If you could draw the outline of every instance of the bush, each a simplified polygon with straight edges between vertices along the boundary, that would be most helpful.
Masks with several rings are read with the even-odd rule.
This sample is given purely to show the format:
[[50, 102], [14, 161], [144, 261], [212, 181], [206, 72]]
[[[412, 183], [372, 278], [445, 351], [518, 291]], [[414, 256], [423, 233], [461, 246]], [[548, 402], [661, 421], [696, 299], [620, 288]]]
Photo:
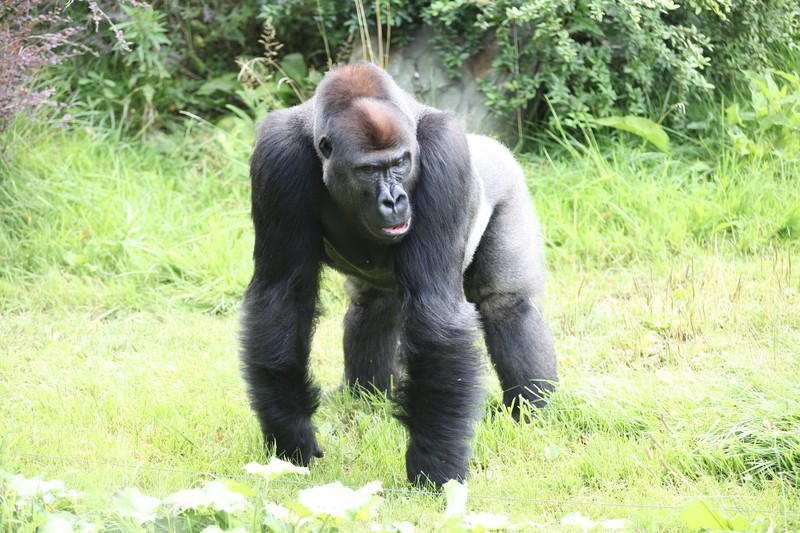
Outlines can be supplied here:
[[[729, 90], [743, 68], [800, 68], [800, 59], [789, 66], [777, 64], [792, 56], [800, 58], [800, 8], [794, 0], [689, 0], [679, 4], [671, 0], [367, 0], [340, 2], [333, 0], [275, 0], [244, 3], [233, 0], [211, 0], [201, 3], [155, 0], [150, 9], [133, 0], [113, 4], [103, 16], [117, 22], [116, 32], [93, 32], [100, 17], [95, 1], [75, 2], [68, 11], [74, 21], [86, 18], [86, 44], [99, 52], [97, 56], [85, 55], [58, 71], [55, 82], [62, 94], [70, 96], [73, 114], [92, 119], [93, 123], [133, 132], [152, 126], [163, 127], [182, 110], [213, 119], [234, 106], [259, 116], [265, 105], [292, 105], [312, 92], [321, 70], [334, 63], [349, 60], [352, 47], [367, 32], [374, 37], [391, 32], [392, 47], [404, 44], [424, 20], [434, 27], [438, 48], [448, 71], [454, 75], [465, 62], [482, 51], [492, 51], [491, 74], [480, 83], [490, 107], [500, 115], [517, 117], [518, 125], [532, 132], [555, 113], [565, 126], [583, 126], [593, 117], [630, 114], [656, 118], [676, 102], [692, 103], [718, 88]], [[258, 40], [265, 24], [275, 30], [274, 39], [285, 45], [280, 56], [267, 56], [266, 73], [254, 68], [244, 91], [236, 75], [238, 59], [242, 65], [265, 55]], [[19, 68], [3, 67], [2, 76], [30, 76], [43, 65], [61, 62], [48, 56], [41, 64], [17, 57]], [[4, 0], [0, 21], [6, 28], [8, 5], [33, 5], [41, 12], [43, 0]], [[293, 65], [301, 78], [286, 86], [282, 80]], [[9, 63], [8, 38], [3, 40], [0, 63]], [[0, 88], [0, 100], [21, 97]], [[32, 35], [21, 27], [15, 29], [19, 35]]]
[[492, 63], [492, 78], [503, 80], [499, 84], [485, 80], [482, 84], [490, 108], [501, 114], [520, 113], [520, 119], [530, 125], [550, 115], [549, 105], [566, 126], [581, 126], [594, 116], [629, 114], [658, 116], [674, 103], [696, 101], [718, 86], [729, 88], [739, 69], [753, 66], [754, 61], [768, 63], [797, 49], [800, 42], [800, 9], [794, 1], [760, 2], [756, 0], [693, 0], [679, 5], [670, 0], [537, 0], [533, 1], [511, 0], [434, 0], [425, 11], [425, 19], [437, 30], [438, 48], [451, 71], [486, 46], [494, 46], [498, 52]]
[[[153, 127], [165, 127], [181, 110], [211, 119], [227, 113], [230, 105], [255, 111], [254, 104], [263, 112], [263, 102], [284, 106], [296, 103], [314, 89], [316, 76], [313, 70], [347, 58], [354, 34], [359, 31], [356, 3], [327, 0], [285, 0], [242, 3], [231, 0], [212, 0], [201, 3], [190, 3], [173, 0], [156, 0], [149, 9], [134, 9], [121, 5], [110, 14], [129, 42], [133, 52], [124, 53], [111, 35], [98, 35], [90, 44], [103, 53], [97, 57], [84, 56], [74, 65], [61, 70], [60, 93], [71, 95], [73, 114], [89, 118], [97, 125], [133, 132]], [[265, 83], [262, 91], [271, 93], [254, 100], [250, 91], [243, 91], [237, 77], [237, 63], [246, 63], [265, 54], [259, 38], [266, 23], [277, 31], [275, 39], [285, 44], [288, 58], [268, 57], [275, 64], [303, 65], [304, 79], [294, 79], [295, 84], [303, 86], [304, 91], [293, 91], [293, 86], [280, 83], [283, 73]], [[420, 0], [387, 0], [382, 2], [381, 21], [397, 28], [419, 23]], [[362, 3], [368, 26], [374, 27], [376, 19], [374, 1]], [[393, 42], [402, 42], [404, 33], [395, 31]], [[266, 72], [267, 79], [275, 72]], [[249, 78], [246, 88], [252, 89]]]
[[78, 29], [69, 25], [69, 20], [47, 6], [46, 0], [3, 0], [0, 6], [0, 132], [2, 132], [20, 111], [30, 110], [44, 103], [54, 104], [50, 98], [54, 91], [51, 87], [35, 87], [34, 81], [44, 68], [57, 64], [83, 51], [82, 46], [73, 41]]
[[[119, 4], [108, 12], [129, 43], [131, 51], [125, 52], [113, 34], [96, 34], [89, 45], [101, 53], [95, 57], [86, 55], [58, 72], [60, 94], [69, 95], [73, 114], [91, 119], [96, 124], [131, 132], [154, 126], [166, 126], [181, 110], [213, 117], [229, 103], [237, 101], [233, 91], [239, 87], [235, 74], [237, 57], [241, 55], [255, 55], [259, 53], [258, 37], [261, 25], [257, 17], [257, 5], [229, 0], [211, 0], [200, 3], [180, 2], [176, 0], [153, 1], [150, 6], [133, 7]], [[88, 5], [75, 5], [73, 17], [78, 20], [82, 10], [88, 15]]]

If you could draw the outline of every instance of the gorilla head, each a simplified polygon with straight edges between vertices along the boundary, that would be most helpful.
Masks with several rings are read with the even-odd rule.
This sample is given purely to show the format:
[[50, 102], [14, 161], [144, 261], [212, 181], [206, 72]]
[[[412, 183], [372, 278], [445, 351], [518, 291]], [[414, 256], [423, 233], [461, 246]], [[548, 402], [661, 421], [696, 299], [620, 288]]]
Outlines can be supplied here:
[[[414, 124], [392, 102], [371, 97], [360, 97], [338, 107], [336, 112], [327, 117], [319, 132], [315, 132], [316, 146], [323, 163], [323, 180], [334, 202], [358, 227], [363, 236], [380, 241], [398, 241], [409, 231], [412, 214], [411, 191], [417, 178], [419, 149], [416, 141]], [[329, 90], [335, 90], [336, 78], [329, 85]]]

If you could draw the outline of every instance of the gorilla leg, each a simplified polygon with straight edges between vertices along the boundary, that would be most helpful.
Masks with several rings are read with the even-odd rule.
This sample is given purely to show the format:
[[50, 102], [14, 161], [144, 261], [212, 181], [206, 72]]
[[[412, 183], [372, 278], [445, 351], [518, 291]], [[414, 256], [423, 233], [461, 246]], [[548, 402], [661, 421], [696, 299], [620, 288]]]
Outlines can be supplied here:
[[512, 413], [515, 419], [519, 419], [519, 397], [528, 400], [534, 407], [544, 407], [547, 401], [542, 393], [552, 391], [557, 377], [555, 367], [555, 352], [550, 331], [545, 322], [541, 311], [532, 298], [524, 294], [512, 294], [493, 295], [479, 302], [478, 306], [483, 322], [487, 347], [503, 388], [503, 401], [506, 406], [513, 407]]
[[370, 392], [379, 391], [389, 395], [393, 386], [399, 385], [399, 349], [401, 321], [400, 305], [395, 294], [367, 287], [350, 278], [347, 284], [347, 291], [350, 296], [351, 302], [345, 318], [344, 331], [345, 377], [346, 385], [354, 388], [360, 387]]
[[547, 403], [545, 393], [552, 391], [557, 380], [556, 356], [551, 333], [544, 319], [541, 308], [534, 299], [542, 292], [544, 281], [544, 263], [538, 224], [526, 190], [521, 189], [508, 203], [497, 210], [490, 221], [470, 266], [465, 273], [465, 291], [468, 299], [476, 305], [481, 316], [488, 351], [503, 388], [503, 400], [505, 405], [513, 408], [512, 415], [519, 420], [519, 397], [528, 400], [533, 406], [542, 407]]

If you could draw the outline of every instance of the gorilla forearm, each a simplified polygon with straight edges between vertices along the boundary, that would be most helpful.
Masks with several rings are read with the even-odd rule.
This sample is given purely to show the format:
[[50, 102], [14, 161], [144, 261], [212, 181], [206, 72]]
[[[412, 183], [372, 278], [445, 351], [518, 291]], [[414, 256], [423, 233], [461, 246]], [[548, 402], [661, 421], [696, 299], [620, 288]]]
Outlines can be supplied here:
[[415, 482], [429, 481], [439, 486], [450, 479], [466, 480], [467, 469], [475, 423], [479, 416], [484, 393], [481, 383], [481, 365], [480, 354], [476, 347], [478, 324], [475, 312], [467, 302], [445, 303], [418, 302], [407, 306], [408, 317], [405, 332], [405, 343], [408, 353], [407, 363], [408, 375], [400, 390], [399, 401], [403, 411], [398, 418], [409, 428], [410, 440], [406, 457], [408, 479]]
[[275, 444], [277, 453], [307, 465], [312, 457], [322, 455], [315, 438], [311, 418], [319, 403], [319, 390], [313, 383], [307, 368], [315, 311], [314, 299], [309, 299], [307, 289], [305, 301], [298, 299], [298, 295], [285, 284], [264, 287], [256, 279], [251, 284], [245, 303], [242, 338], [243, 352], [243, 368], [252, 407], [256, 414], [267, 444]]

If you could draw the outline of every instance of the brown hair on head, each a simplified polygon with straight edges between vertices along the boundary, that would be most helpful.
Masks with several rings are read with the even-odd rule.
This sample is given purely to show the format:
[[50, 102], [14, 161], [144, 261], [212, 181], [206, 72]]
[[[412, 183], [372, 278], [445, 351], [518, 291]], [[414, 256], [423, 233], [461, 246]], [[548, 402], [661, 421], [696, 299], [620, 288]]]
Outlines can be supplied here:
[[350, 132], [356, 136], [362, 146], [368, 146], [373, 149], [381, 149], [391, 147], [401, 143], [405, 139], [403, 126], [405, 122], [405, 118], [399, 110], [388, 102], [378, 100], [370, 98], [358, 98], [352, 104], [347, 114], [349, 120], [347, 120]]
[[317, 95], [319, 102], [330, 116], [348, 108], [354, 100], [362, 97], [384, 99], [389, 98], [389, 91], [382, 71], [373, 65], [366, 63], [359, 63], [337, 67], [328, 73]]

